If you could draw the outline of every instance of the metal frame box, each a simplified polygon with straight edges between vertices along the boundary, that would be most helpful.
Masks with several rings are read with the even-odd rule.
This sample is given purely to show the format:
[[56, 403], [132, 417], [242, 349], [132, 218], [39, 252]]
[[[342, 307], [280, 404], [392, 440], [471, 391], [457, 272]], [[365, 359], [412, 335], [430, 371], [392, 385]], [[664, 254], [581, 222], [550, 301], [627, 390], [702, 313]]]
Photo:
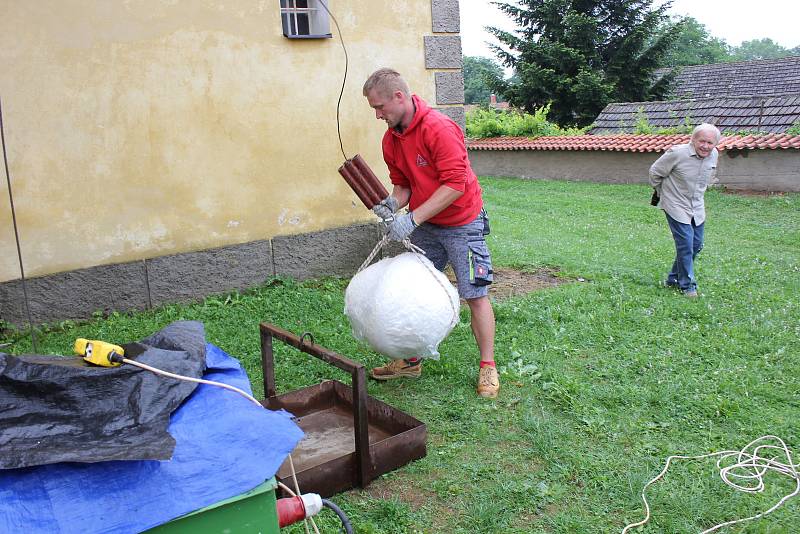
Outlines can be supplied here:
[[[368, 395], [366, 391], [366, 374], [364, 366], [315, 344], [310, 333], [298, 337], [271, 324], [262, 323], [260, 327], [265, 396], [263, 403], [269, 409], [284, 409], [294, 415], [298, 424], [306, 434], [292, 453], [292, 461], [299, 486], [303, 492], [314, 492], [326, 497], [353, 487], [365, 487], [375, 478], [426, 455], [427, 430], [425, 424], [405, 413]], [[277, 396], [275, 385], [273, 339], [277, 339], [349, 373], [352, 380], [352, 388], [334, 379]], [[289, 487], [294, 487], [288, 458], [278, 471], [277, 478]]]

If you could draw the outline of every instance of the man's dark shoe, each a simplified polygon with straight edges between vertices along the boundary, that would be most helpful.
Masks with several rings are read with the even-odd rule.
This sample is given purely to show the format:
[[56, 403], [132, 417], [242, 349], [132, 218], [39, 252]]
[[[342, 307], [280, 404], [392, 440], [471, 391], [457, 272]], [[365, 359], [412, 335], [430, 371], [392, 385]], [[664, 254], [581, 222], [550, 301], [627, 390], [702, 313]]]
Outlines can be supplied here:
[[371, 375], [374, 379], [384, 381], [399, 378], [417, 378], [421, 376], [422, 358], [412, 363], [404, 359], [397, 359], [383, 366], [372, 368]]

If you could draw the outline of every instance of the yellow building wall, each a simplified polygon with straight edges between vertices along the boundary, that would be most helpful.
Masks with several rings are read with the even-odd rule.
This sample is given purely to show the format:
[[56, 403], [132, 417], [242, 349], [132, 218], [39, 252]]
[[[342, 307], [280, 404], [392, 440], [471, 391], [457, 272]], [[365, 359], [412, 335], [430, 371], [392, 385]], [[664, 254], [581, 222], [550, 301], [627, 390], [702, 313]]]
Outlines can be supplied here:
[[[372, 217], [336, 172], [343, 160], [337, 136], [336, 109], [345, 63], [335, 24], [330, 23], [334, 39], [290, 40], [282, 35], [279, 1], [143, 0], [116, 1], [100, 0], [0, 0], [0, 90], [10, 173], [26, 275], [33, 276], [221, 246], [346, 225]], [[377, 120], [360, 91], [365, 78], [380, 66], [391, 66], [402, 72], [414, 91], [433, 104], [434, 72], [425, 69], [422, 35], [431, 35], [431, 0], [331, 0], [329, 4], [340, 25], [349, 57], [347, 81], [340, 109], [342, 139], [348, 158], [360, 152], [379, 177], [389, 184], [379, 145], [386, 124]], [[0, 189], [0, 282], [20, 278], [5, 178]]]

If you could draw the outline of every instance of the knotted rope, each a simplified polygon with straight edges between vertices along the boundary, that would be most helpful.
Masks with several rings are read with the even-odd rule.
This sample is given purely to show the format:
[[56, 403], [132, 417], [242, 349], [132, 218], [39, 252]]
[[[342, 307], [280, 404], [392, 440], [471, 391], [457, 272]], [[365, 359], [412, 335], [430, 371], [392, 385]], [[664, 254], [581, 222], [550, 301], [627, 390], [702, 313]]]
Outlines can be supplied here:
[[[451, 328], [457, 324], [459, 319], [458, 311], [453, 303], [449, 292], [431, 266], [431, 261], [425, 262], [420, 257], [426, 255], [424, 250], [412, 243], [409, 238], [400, 241], [406, 249], [414, 254], [414, 256], [428, 271], [433, 277], [445, 293], [447, 299], [453, 313], [453, 317], [450, 324]], [[368, 266], [373, 260], [378, 253], [389, 241], [389, 237], [386, 233], [358, 269], [356, 275]]]

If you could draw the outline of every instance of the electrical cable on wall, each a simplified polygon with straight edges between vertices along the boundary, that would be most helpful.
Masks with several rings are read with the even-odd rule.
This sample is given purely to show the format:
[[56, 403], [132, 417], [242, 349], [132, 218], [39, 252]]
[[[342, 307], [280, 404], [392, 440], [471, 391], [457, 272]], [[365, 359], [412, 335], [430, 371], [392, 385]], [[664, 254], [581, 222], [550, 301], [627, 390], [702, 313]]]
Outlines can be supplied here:
[[[0, 138], [2, 138], [3, 157], [8, 188], [8, 192], [20, 272], [25, 306], [33, 349], [34, 353], [38, 351], [34, 330], [27, 287], [27, 280], [25, 274], [17, 221], [16, 217], [6, 150], [2, 110], [2, 105], [0, 101]], [[340, 144], [340, 148], [344, 158], [348, 161], [343, 145], [340, 122], [340, 106], [346, 84], [349, 62], [348, 55], [340, 27], [336, 18], [330, 10], [324, 0], [318, 1], [332, 19], [336, 27], [345, 58], [345, 65], [342, 84], [336, 108], [337, 133]]]
[[37, 345], [34, 333], [33, 324], [30, 308], [25, 274], [18, 229], [13, 198], [11, 182], [6, 149], [2, 108], [2, 101], [0, 98], [0, 141], [2, 145], [3, 157], [7, 182], [8, 193], [12, 218], [21, 278], [24, 300], [31, 338], [33, 352], [38, 352]]
[[345, 58], [345, 63], [344, 74], [340, 94], [338, 98], [336, 112], [337, 128], [337, 132], [340, 144], [340, 148], [344, 158], [348, 159], [344, 151], [340, 127], [340, 106], [346, 82], [348, 69], [348, 56], [339, 25], [337, 20], [327, 6], [325, 0], [319, 0], [319, 2], [334, 22], [338, 33]]

